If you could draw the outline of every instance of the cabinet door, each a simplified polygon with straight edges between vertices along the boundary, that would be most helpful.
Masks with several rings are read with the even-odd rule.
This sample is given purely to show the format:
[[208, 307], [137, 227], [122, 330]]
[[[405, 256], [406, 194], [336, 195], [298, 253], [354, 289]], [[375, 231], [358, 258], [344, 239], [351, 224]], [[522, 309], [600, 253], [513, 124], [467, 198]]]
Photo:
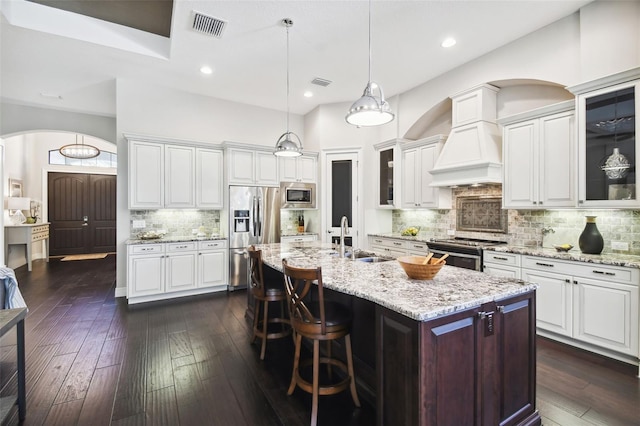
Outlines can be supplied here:
[[166, 292], [172, 292], [192, 289], [196, 287], [196, 252], [187, 252], [183, 253], [173, 254], [166, 257]]
[[229, 149], [227, 152], [229, 164], [229, 184], [245, 184], [252, 185], [255, 183], [254, 164], [254, 152], [249, 150], [233, 149]]
[[213, 150], [198, 148], [196, 151], [196, 207], [204, 209], [221, 209], [223, 206], [223, 153], [219, 150]]
[[303, 156], [298, 158], [298, 175], [301, 182], [316, 183], [317, 181], [317, 159], [312, 156]]
[[164, 206], [170, 208], [195, 208], [195, 148], [186, 146], [165, 145], [165, 201]]
[[132, 141], [129, 146], [129, 209], [161, 209], [164, 205], [164, 145], [151, 143]]
[[540, 167], [538, 174], [540, 193], [539, 204], [548, 207], [572, 207], [576, 206], [575, 167], [575, 153], [576, 139], [574, 135], [574, 112], [568, 112], [540, 118], [540, 137], [541, 141], [539, 145]]
[[490, 263], [485, 262], [483, 266], [483, 271], [491, 275], [500, 277], [520, 279], [521, 275], [521, 271], [519, 267], [515, 267], [496, 264]]
[[278, 159], [280, 172], [280, 180], [288, 182], [294, 182], [298, 180], [298, 169], [297, 171], [298, 163], [298, 158], [292, 157], [282, 157]]
[[573, 327], [573, 288], [572, 279], [570, 276], [548, 272], [539, 271], [522, 268], [522, 280], [536, 282], [539, 286], [537, 290], [537, 327], [560, 334], [567, 336], [571, 336]]
[[411, 149], [402, 152], [402, 206], [406, 208], [415, 208], [418, 204], [418, 200], [416, 196], [419, 186], [420, 171], [419, 164], [419, 154], [417, 149]]
[[639, 297], [638, 286], [598, 281], [584, 278], [577, 278], [574, 294], [574, 338], [618, 352], [638, 357], [638, 301]]
[[505, 126], [503, 140], [504, 169], [503, 184], [503, 198], [505, 207], [512, 208], [532, 207], [537, 205], [539, 199], [537, 182], [538, 168], [537, 158], [538, 120], [531, 120], [521, 123]]
[[129, 298], [141, 296], [160, 294], [164, 292], [164, 258], [161, 256], [129, 256], [127, 288]]
[[256, 183], [260, 185], [275, 186], [279, 185], [277, 157], [270, 152], [263, 152], [257, 151], [255, 154], [255, 169]]
[[430, 172], [433, 168], [438, 155], [438, 146], [434, 144], [420, 148], [419, 153], [420, 158], [419, 165], [419, 178], [420, 182], [418, 186], [418, 203], [420, 207], [438, 207], [438, 194], [439, 188], [429, 186], [433, 180], [432, 176]]
[[226, 268], [227, 264], [226, 257], [227, 250], [222, 251], [204, 251], [199, 254], [198, 259], [199, 271], [198, 282], [198, 287], [209, 287], [225, 285], [227, 277]]

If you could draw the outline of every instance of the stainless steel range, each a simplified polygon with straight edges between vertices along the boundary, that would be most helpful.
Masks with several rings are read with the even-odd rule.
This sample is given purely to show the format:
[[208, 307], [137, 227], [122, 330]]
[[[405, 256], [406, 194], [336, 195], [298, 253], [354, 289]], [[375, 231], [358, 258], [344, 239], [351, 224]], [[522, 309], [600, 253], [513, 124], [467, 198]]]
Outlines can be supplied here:
[[501, 244], [505, 244], [505, 242], [479, 239], [461, 238], [452, 238], [448, 239], [431, 239], [427, 244], [430, 251], [434, 253], [435, 257], [439, 257], [445, 254], [449, 255], [446, 261], [448, 265], [480, 271], [482, 271], [483, 257], [483, 248]]

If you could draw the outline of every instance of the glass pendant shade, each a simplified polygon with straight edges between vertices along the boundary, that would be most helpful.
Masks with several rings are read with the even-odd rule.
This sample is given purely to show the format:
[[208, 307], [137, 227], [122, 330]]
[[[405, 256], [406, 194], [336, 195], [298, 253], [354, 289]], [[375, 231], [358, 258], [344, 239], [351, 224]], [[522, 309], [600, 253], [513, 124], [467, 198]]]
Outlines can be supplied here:
[[613, 152], [610, 156], [606, 158], [605, 163], [601, 167], [601, 168], [609, 179], [620, 179], [626, 176], [630, 167], [630, 164], [628, 160], [624, 155], [619, 152], [619, 148], [615, 147], [617, 148], [613, 148]]
[[62, 155], [69, 158], [80, 159], [87, 159], [96, 157], [100, 154], [100, 150], [96, 147], [91, 145], [84, 144], [84, 136], [82, 136], [82, 143], [78, 143], [78, 137], [76, 134], [76, 143], [62, 146], [59, 151]]
[[302, 142], [298, 136], [289, 130], [289, 52], [289, 28], [293, 25], [293, 21], [288, 18], [282, 19], [282, 24], [286, 27], [287, 33], [287, 67], [286, 82], [287, 104], [287, 131], [278, 138], [273, 154], [276, 156], [285, 157], [294, 157], [302, 155]]
[[385, 100], [380, 86], [376, 84], [380, 95], [376, 97], [373, 92], [373, 88], [374, 82], [369, 82], [366, 87], [361, 98], [354, 102], [345, 118], [348, 123], [357, 126], [373, 126], [385, 124], [393, 120], [395, 116], [391, 111], [389, 104]]

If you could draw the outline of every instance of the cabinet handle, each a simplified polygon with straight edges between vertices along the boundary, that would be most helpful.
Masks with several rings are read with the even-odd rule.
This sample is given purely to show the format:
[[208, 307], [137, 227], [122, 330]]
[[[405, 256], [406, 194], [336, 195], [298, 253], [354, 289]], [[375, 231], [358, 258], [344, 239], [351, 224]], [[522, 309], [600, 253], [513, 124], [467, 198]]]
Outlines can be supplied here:
[[578, 202], [579, 204], [583, 204], [584, 202], [584, 200], [579, 200]]
[[394, 242], [393, 244], [397, 246], [403, 245], [401, 244], [403, 243]]
[[571, 280], [567, 278], [566, 280], [565, 278], [565, 282], [567, 283], [571, 283]]
[[577, 285], [578, 283], [578, 281], [577, 280], [573, 280], [573, 284]]
[[548, 267], [554, 267], [554, 265], [552, 264], [537, 262], [536, 261], [536, 265]]
[[533, 205], [537, 205], [537, 201], [533, 201]]
[[503, 313], [504, 313], [505, 306], [501, 305], [498, 305], [496, 308], [498, 312]]
[[606, 275], [611, 276], [615, 276], [616, 274], [612, 272], [601, 271], [597, 270], [593, 270], [592, 272], [598, 274]]
[[485, 318], [487, 313], [483, 311], [484, 312], [478, 312], [477, 316], [481, 319], [484, 319]]
[[539, 205], [542, 205], [543, 203], [543, 201], [541, 201], [540, 200]]
[[495, 260], [499, 260], [508, 261], [508, 258], [495, 256], [493, 257]]

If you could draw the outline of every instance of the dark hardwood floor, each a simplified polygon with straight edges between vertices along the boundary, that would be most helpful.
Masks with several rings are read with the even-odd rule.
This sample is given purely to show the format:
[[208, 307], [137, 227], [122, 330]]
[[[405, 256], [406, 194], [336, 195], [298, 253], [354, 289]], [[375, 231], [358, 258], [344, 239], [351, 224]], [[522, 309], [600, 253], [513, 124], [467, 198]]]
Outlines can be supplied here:
[[[114, 299], [115, 255], [109, 255], [106, 259], [64, 262], [52, 258], [50, 263], [35, 260], [31, 274], [23, 267], [17, 269], [16, 274], [29, 309], [26, 325], [27, 371], [27, 417], [23, 425], [308, 425], [310, 417], [311, 397], [298, 389], [290, 398], [286, 394], [290, 378], [293, 345], [291, 339], [269, 342], [265, 362], [259, 361], [259, 345], [250, 345], [249, 326], [244, 317], [247, 294], [243, 291], [128, 307], [124, 298]], [[580, 351], [543, 339], [538, 340], [538, 406], [545, 425], [640, 425], [640, 382], [633, 367]], [[356, 409], [347, 393], [320, 399], [319, 421], [321, 425], [375, 425], [375, 408], [363, 401], [363, 408]], [[15, 393], [15, 334], [10, 333], [0, 341], [0, 387], [2, 395]], [[18, 424], [16, 408], [5, 424]]]

